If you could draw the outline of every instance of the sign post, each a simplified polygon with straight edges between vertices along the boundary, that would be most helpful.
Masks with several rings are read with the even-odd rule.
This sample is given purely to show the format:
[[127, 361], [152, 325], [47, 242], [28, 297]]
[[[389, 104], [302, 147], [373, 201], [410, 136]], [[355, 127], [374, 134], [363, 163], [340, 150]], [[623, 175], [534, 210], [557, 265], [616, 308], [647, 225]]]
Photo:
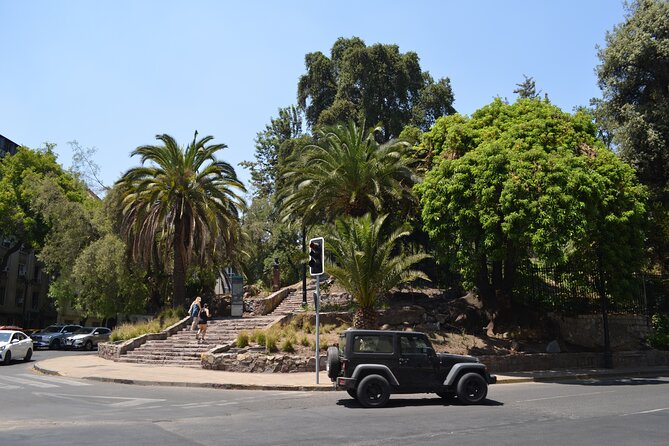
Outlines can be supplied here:
[[320, 323], [319, 319], [320, 305], [320, 277], [324, 272], [324, 237], [318, 237], [310, 240], [309, 243], [309, 259], [310, 275], [316, 277], [316, 288], [314, 296], [315, 305], [316, 343], [316, 355], [315, 360], [316, 380], [316, 384], [319, 384], [320, 356]]

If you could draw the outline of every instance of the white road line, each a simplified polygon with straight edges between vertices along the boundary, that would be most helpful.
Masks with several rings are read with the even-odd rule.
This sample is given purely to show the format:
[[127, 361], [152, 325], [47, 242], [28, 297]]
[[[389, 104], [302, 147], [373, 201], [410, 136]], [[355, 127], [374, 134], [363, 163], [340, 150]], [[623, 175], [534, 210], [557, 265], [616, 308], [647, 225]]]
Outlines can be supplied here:
[[235, 405], [239, 404], [239, 402], [233, 401], [228, 401], [230, 402], [219, 403], [215, 405], [218, 406], [222, 406]]
[[20, 389], [22, 387], [13, 385], [8, 385], [0, 384], [0, 389], [12, 390], [16, 389]]
[[605, 391], [601, 392], [581, 393], [580, 394], [566, 395], [551, 397], [538, 398], [534, 399], [522, 400], [516, 401], [516, 403], [530, 402], [541, 401], [556, 399], [579, 397], [595, 395], [611, 393], [615, 393], [615, 391]]
[[660, 408], [658, 409], [654, 409], [643, 411], [625, 414], [619, 415], [622, 416], [627, 416], [644, 414], [655, 413], [669, 410], [669, 408]]
[[72, 386], [90, 386], [93, 384], [88, 383], [70, 380], [66, 378], [51, 376], [38, 375], [26, 374], [20, 374], [19, 376], [50, 382]]
[[59, 385], [41, 382], [40, 381], [24, 379], [20, 378], [7, 376], [2, 376], [0, 379], [11, 382], [12, 383], [26, 385], [41, 388], [54, 388], [59, 387]]

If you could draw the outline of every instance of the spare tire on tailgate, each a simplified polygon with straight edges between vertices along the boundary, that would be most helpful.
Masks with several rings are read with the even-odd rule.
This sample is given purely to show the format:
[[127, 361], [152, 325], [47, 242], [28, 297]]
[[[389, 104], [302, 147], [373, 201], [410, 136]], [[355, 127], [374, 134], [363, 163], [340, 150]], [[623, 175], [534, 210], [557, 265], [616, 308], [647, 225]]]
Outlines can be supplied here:
[[339, 349], [335, 346], [330, 346], [327, 351], [327, 359], [326, 368], [328, 376], [333, 382], [339, 374], [341, 369], [341, 364], [339, 356]]

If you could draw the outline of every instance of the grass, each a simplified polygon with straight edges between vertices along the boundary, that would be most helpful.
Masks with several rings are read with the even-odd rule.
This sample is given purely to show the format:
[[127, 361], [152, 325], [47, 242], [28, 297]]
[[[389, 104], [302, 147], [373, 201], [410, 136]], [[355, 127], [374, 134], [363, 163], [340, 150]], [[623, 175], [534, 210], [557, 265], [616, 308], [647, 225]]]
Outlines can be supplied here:
[[[241, 348], [251, 345], [256, 345], [264, 348], [267, 353], [283, 352], [288, 353], [304, 352], [305, 349], [309, 351], [315, 351], [316, 342], [315, 339], [315, 328], [304, 315], [298, 315], [287, 325], [266, 330], [257, 329], [250, 333], [243, 331], [238, 334], [236, 341], [236, 347]], [[320, 329], [320, 349], [325, 351], [328, 346], [337, 342], [339, 333], [349, 328], [348, 324], [338, 326], [334, 324], [321, 324]]]
[[158, 333], [162, 331], [166, 328], [178, 322], [181, 318], [174, 315], [160, 317], [160, 315], [155, 318], [147, 322], [135, 323], [124, 323], [116, 327], [112, 332], [110, 336], [110, 341], [114, 342], [132, 339], [145, 334]]

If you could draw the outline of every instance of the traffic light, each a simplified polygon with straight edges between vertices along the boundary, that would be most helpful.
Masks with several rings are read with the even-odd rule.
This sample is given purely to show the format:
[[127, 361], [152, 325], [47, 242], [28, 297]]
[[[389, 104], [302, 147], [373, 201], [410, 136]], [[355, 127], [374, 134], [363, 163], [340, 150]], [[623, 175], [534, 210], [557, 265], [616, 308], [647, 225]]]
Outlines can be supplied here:
[[317, 237], [319, 238], [314, 238], [309, 241], [309, 260], [310, 276], [316, 276], [320, 275], [324, 273], [324, 237]]

